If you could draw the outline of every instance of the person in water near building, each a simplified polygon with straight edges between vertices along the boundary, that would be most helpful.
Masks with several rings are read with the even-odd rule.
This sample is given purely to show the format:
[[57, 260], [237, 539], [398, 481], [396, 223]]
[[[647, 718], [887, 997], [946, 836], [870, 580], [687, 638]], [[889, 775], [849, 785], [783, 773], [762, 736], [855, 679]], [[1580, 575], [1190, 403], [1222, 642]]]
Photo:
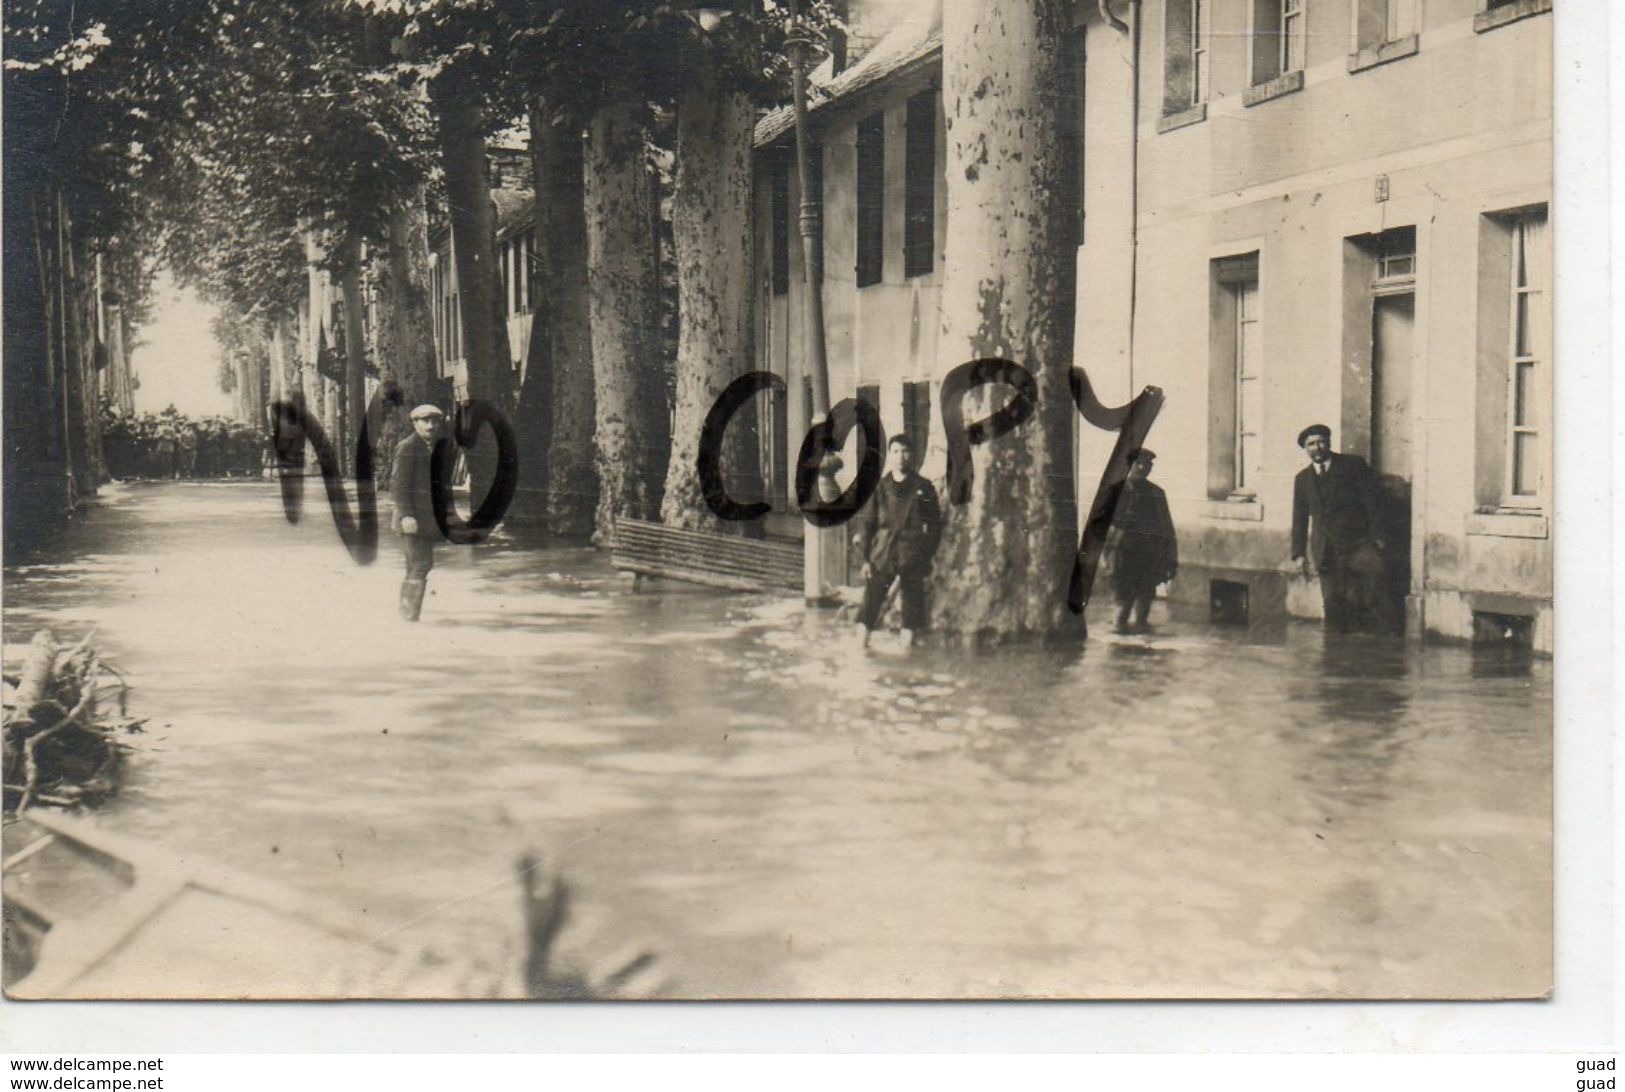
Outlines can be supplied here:
[[1149, 480], [1156, 456], [1151, 450], [1142, 448], [1131, 456], [1131, 468], [1115, 506], [1112, 519], [1113, 583], [1119, 607], [1115, 626], [1118, 633], [1143, 632], [1148, 629], [1148, 616], [1157, 586], [1173, 580], [1178, 568], [1177, 541], [1165, 491]]
[[927, 626], [928, 608], [925, 583], [941, 536], [941, 513], [936, 489], [913, 469], [915, 454], [908, 436], [898, 433], [888, 443], [887, 468], [869, 504], [859, 518], [854, 539], [863, 561], [864, 593], [859, 619], [865, 646], [883, 611], [893, 584], [898, 584], [902, 601], [902, 627], [905, 640], [909, 642]]

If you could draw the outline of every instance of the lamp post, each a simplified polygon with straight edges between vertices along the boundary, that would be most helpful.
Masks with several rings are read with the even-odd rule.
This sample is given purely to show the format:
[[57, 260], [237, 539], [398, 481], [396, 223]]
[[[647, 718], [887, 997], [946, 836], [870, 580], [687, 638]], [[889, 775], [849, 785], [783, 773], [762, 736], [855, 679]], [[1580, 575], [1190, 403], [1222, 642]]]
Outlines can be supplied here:
[[[822, 294], [821, 195], [812, 190], [807, 113], [806, 48], [810, 41], [800, 23], [799, 0], [789, 0], [788, 7], [794, 28], [787, 41], [792, 79], [792, 97], [797, 173], [800, 198], [798, 222], [805, 277], [805, 363], [812, 381], [811, 417], [816, 421], [825, 418], [831, 409]], [[804, 598], [809, 605], [830, 606], [836, 601], [830, 576], [839, 569], [842, 559], [841, 529], [807, 526], [804, 533]], [[822, 458], [818, 470], [818, 489], [821, 501], [833, 500], [840, 492], [834, 476], [842, 464], [838, 456], [831, 454]]]

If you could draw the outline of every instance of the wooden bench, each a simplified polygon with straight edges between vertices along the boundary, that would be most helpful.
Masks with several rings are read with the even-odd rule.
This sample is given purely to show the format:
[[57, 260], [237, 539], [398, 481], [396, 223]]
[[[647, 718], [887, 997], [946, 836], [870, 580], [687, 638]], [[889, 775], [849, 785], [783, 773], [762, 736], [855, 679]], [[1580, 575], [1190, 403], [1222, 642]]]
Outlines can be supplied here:
[[800, 591], [803, 585], [803, 558], [801, 544], [779, 540], [746, 538], [712, 532], [680, 529], [648, 521], [624, 518], [616, 521], [612, 542], [611, 566], [641, 576], [656, 576], [727, 589], [746, 591]]

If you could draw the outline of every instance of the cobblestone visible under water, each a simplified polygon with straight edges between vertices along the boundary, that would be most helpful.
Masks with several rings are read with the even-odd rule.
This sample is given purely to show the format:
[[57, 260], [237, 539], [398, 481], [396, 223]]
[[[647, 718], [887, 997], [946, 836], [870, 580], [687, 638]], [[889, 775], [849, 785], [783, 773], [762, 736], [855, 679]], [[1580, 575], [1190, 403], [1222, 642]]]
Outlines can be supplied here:
[[1325, 646], [1316, 627], [1296, 624], [1264, 634], [1172, 623], [1152, 642], [1098, 637], [1079, 649], [861, 651], [844, 627], [793, 600], [668, 586], [638, 593], [592, 549], [524, 547], [503, 537], [477, 548], [442, 547], [419, 626], [395, 616], [399, 561], [387, 536], [374, 566], [350, 562], [313, 487], [302, 523], [287, 525], [270, 484], [173, 484], [111, 487], [52, 551], [6, 571], [6, 641], [21, 642], [40, 624], [72, 637], [89, 625], [132, 677], [136, 713], [151, 717], [152, 747], [102, 821], [336, 899], [391, 927], [490, 959], [514, 958], [518, 897], [510, 872], [519, 846], [541, 845], [611, 934], [653, 939], [688, 997], [1526, 996], [1551, 984], [1551, 677], [1545, 661], [1508, 670], [1461, 647]]

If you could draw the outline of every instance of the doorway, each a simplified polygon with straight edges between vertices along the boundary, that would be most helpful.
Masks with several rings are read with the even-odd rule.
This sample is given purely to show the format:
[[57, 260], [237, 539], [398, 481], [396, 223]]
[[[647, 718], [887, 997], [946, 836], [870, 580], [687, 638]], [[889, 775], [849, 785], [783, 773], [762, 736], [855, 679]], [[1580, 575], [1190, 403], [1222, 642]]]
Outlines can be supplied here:
[[1415, 287], [1414, 232], [1407, 230], [1383, 234], [1376, 258], [1376, 275], [1371, 283], [1369, 444], [1371, 463], [1381, 487], [1377, 529], [1386, 544], [1385, 570], [1392, 617], [1402, 626], [1411, 582], [1413, 378], [1414, 365]]

